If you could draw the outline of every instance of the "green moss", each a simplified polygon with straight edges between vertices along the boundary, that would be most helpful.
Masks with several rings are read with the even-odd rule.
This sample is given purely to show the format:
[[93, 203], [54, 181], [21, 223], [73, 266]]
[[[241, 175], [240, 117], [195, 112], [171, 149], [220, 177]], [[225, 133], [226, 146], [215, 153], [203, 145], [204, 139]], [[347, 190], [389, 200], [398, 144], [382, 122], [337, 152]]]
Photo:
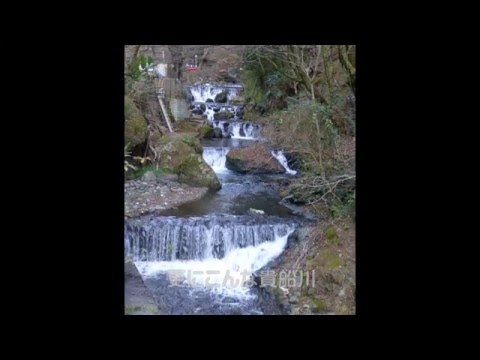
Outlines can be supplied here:
[[146, 120], [140, 111], [129, 97], [125, 97], [124, 109], [125, 115], [125, 143], [128, 143], [132, 147], [142, 143], [146, 140], [148, 135], [147, 122]]
[[315, 268], [316, 263], [313, 259], [311, 260], [307, 260], [306, 265], [307, 265], [307, 269], [310, 269]]
[[326, 311], [327, 307], [324, 299], [316, 299], [314, 300], [313, 301], [313, 305], [312, 312], [317, 313], [323, 312]]
[[176, 171], [179, 175], [179, 180], [193, 186], [207, 187], [213, 190], [218, 190], [221, 188], [221, 184], [213, 170], [204, 162], [200, 154], [193, 153], [186, 156], [180, 165], [176, 169]]
[[197, 170], [200, 161], [197, 155], [195, 154], [190, 154], [185, 157], [185, 158], [181, 163], [175, 170], [175, 172], [180, 173], [186, 173]]
[[[155, 145], [155, 149], [159, 155], [159, 163], [160, 167], [174, 169], [174, 172], [177, 173], [176, 168], [183, 162], [185, 157], [190, 154], [201, 153], [201, 147], [199, 143], [195, 141], [194, 137], [182, 134], [171, 136], [162, 136]], [[196, 148], [192, 147], [190, 144], [196, 145]]]
[[337, 268], [341, 266], [342, 262], [340, 258], [336, 257], [337, 258], [332, 258], [328, 264], [329, 267], [333, 268]]
[[195, 132], [199, 126], [198, 123], [191, 121], [186, 120], [182, 120], [175, 123], [175, 130], [182, 132]]
[[125, 307], [125, 315], [132, 315], [136, 312], [141, 310], [143, 308], [140, 306], [129, 306]]
[[226, 103], [228, 100], [228, 94], [226, 90], [223, 91], [215, 96], [214, 101], [218, 103]]
[[214, 114], [214, 118], [215, 120], [230, 119], [234, 117], [234, 114], [229, 111], [220, 111]]
[[174, 173], [179, 175], [179, 180], [189, 185], [201, 187], [207, 187], [214, 190], [221, 189], [221, 184], [216, 176], [215, 172], [203, 161], [202, 156], [203, 148], [195, 133], [178, 133], [161, 137], [155, 145], [156, 150], [159, 155], [158, 165], [163, 168], [171, 169]]
[[156, 306], [151, 305], [147, 305], [146, 307], [145, 305], [145, 308], [147, 311], [155, 313], [158, 310]]
[[136, 312], [143, 310], [145, 310], [152, 313], [156, 313], [158, 310], [156, 306], [150, 305], [146, 305], [144, 306], [129, 306], [125, 307], [125, 315], [135, 315]]
[[325, 230], [325, 235], [329, 243], [333, 244], [334, 245], [339, 245], [340, 241], [340, 239], [335, 228], [332, 225]]
[[334, 250], [325, 250], [323, 254], [323, 260], [327, 268], [332, 269], [340, 267], [343, 263], [341, 258], [340, 258], [338, 253]]
[[281, 289], [277, 287], [272, 287], [271, 290], [274, 295], [277, 302], [281, 302], [282, 301], [284, 297], [283, 293]]
[[248, 107], [244, 110], [243, 119], [246, 120], [251, 121], [255, 121], [260, 118], [260, 113], [250, 107]]
[[195, 152], [200, 154], [203, 152], [203, 148], [200, 143], [198, 139], [194, 136], [190, 135], [183, 135], [182, 140], [184, 143], [192, 147], [195, 151]]
[[327, 238], [328, 239], [330, 240], [337, 236], [337, 234], [335, 229], [332, 225], [325, 230], [325, 234]]
[[213, 137], [214, 133], [214, 128], [209, 126], [203, 126], [198, 129], [199, 135], [202, 138], [209, 138]]

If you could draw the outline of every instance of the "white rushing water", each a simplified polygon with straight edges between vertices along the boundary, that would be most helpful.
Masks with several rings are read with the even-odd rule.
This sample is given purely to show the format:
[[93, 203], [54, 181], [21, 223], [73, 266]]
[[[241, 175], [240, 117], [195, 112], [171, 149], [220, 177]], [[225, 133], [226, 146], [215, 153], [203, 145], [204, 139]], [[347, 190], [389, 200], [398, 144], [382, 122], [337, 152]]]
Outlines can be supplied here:
[[215, 113], [213, 109], [206, 108], [205, 113], [207, 115], [207, 119], [211, 122], [213, 122], [214, 118], [214, 115]]
[[201, 102], [205, 103], [208, 99], [215, 100], [215, 96], [225, 91], [227, 92], [227, 97], [228, 101], [231, 101], [237, 97], [240, 90], [241, 90], [241, 86], [231, 87], [226, 87], [219, 85], [203, 84], [205, 85], [198, 85], [190, 87], [190, 92], [195, 102]]
[[230, 172], [226, 167], [226, 156], [230, 148], [226, 147], [217, 147], [219, 148], [211, 147], [204, 147], [203, 152], [203, 158], [208, 165], [217, 173]]
[[286, 158], [281, 150], [277, 151], [272, 150], [271, 154], [274, 156], [285, 169], [288, 174], [294, 175], [298, 172], [289, 168], [288, 163]]
[[[257, 139], [256, 134], [256, 130], [255, 126], [249, 123], [242, 123], [236, 122], [231, 124], [232, 130], [232, 138], [241, 139], [252, 140]], [[241, 130], [243, 130], [244, 136], [241, 134]]]
[[237, 121], [218, 120], [212, 122], [213, 127], [221, 129], [223, 136], [226, 137], [230, 135], [232, 139], [256, 140], [260, 140], [262, 139], [259, 134], [260, 130], [260, 126], [249, 122]]
[[239, 296], [251, 297], [252, 295], [248, 293], [249, 287], [243, 283], [248, 280], [251, 273], [261, 268], [281, 254], [287, 243], [288, 236], [294, 231], [294, 227], [290, 227], [286, 235], [280, 236], [276, 231], [274, 240], [261, 243], [255, 246], [248, 246], [244, 248], [235, 248], [228, 252], [225, 257], [220, 259], [212, 258], [208, 258], [203, 260], [169, 261], [138, 261], [134, 263], [143, 277], [154, 277], [159, 273], [167, 273], [170, 279], [177, 279], [177, 284], [188, 285], [195, 287], [210, 288], [214, 291]]

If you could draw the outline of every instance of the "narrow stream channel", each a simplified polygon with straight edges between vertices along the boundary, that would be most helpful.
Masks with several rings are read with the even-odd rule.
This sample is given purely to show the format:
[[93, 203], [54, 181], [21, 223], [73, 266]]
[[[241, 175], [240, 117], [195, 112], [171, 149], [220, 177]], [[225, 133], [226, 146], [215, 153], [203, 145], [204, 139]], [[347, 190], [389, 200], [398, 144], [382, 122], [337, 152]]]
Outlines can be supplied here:
[[[233, 172], [226, 168], [226, 155], [233, 148], [247, 146], [262, 139], [259, 125], [242, 121], [243, 105], [229, 105], [241, 89], [239, 85], [204, 85], [190, 87], [190, 99], [194, 110], [206, 114], [213, 126], [221, 129], [224, 138], [203, 140], [203, 159], [212, 167], [222, 184], [222, 189], [197, 201], [163, 212], [160, 217], [151, 215], [127, 220], [125, 226], [125, 249], [128, 256], [132, 257], [144, 280], [162, 311], [169, 314], [230, 314], [255, 315], [280, 313], [272, 298], [270, 305], [259, 301], [257, 288], [251, 287], [250, 274], [259, 270], [282, 253], [286, 245], [288, 237], [298, 225], [300, 219], [279, 203], [280, 198], [276, 190], [275, 182], [295, 175], [295, 171], [291, 169], [281, 151], [271, 151], [273, 155], [285, 169], [285, 173], [276, 175], [246, 175]], [[235, 115], [231, 120], [214, 120], [214, 114], [219, 111], [229, 111]], [[226, 104], [216, 104], [213, 100], [215, 96], [226, 90], [229, 98]], [[252, 215], [249, 209], [263, 210], [265, 215]]]

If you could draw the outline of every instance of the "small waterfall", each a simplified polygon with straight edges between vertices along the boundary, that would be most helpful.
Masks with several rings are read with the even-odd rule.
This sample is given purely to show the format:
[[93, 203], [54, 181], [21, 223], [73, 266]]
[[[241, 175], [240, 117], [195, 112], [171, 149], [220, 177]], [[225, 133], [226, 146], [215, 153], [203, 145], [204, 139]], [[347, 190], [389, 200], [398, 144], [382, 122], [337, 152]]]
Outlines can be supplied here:
[[231, 124], [232, 132], [232, 138], [251, 139], [258, 139], [259, 137], [260, 126], [257, 124], [253, 124], [249, 122], [235, 122]]
[[[243, 116], [244, 110], [244, 105], [232, 105], [231, 101], [235, 100], [243, 88], [242, 85], [236, 84], [203, 84], [201, 85], [196, 85], [188, 87], [188, 97], [191, 101], [192, 114], [200, 115], [204, 114], [211, 123], [214, 119], [214, 114], [219, 111], [232, 113], [234, 115], [233, 119], [239, 119]], [[222, 92], [226, 92], [226, 102], [222, 103], [216, 103], [215, 100], [216, 96]]]
[[293, 170], [289, 168], [287, 160], [285, 156], [281, 150], [275, 151], [273, 149], [271, 153], [285, 169], [288, 174], [293, 175], [297, 174], [297, 171]]
[[261, 128], [260, 125], [248, 122], [234, 121], [230, 121], [216, 120], [212, 123], [215, 128], [220, 128], [222, 131], [223, 137], [229, 137], [237, 139], [246, 139], [248, 140], [261, 139], [260, 132]]
[[226, 147], [204, 147], [203, 152], [203, 158], [208, 165], [217, 173], [224, 172], [229, 172], [225, 165], [226, 163], [226, 156], [230, 148]]
[[218, 215], [209, 217], [185, 218], [154, 218], [144, 222], [131, 220], [125, 226], [125, 248], [127, 255], [133, 258], [137, 267], [144, 278], [154, 278], [158, 273], [181, 274], [181, 281], [194, 287], [207, 288], [221, 292], [228, 291], [231, 295], [252, 297], [245, 282], [251, 273], [260, 269], [282, 253], [287, 243], [288, 237], [295, 229], [296, 224], [280, 218], [268, 217], [263, 218], [243, 216]]
[[219, 259], [224, 258], [234, 250], [258, 245], [267, 242], [272, 242], [291, 233], [295, 227], [295, 223], [288, 223], [284, 219], [269, 217], [264, 219], [256, 217], [225, 215], [185, 218], [165, 217], [153, 218], [145, 221], [135, 220], [127, 221], [125, 227], [125, 247], [126, 255], [130, 256], [134, 261], [162, 261]]
[[220, 94], [223, 90], [222, 88], [216, 87], [213, 86], [209, 84], [204, 84], [206, 85], [199, 85], [190, 87], [190, 92], [193, 97], [194, 102], [200, 102], [205, 103], [209, 98], [213, 101], [216, 95]]
[[227, 101], [229, 102], [235, 99], [238, 95], [243, 86], [235, 84], [218, 85], [212, 84], [203, 84], [201, 85], [195, 85], [190, 87], [190, 93], [193, 97], [193, 102], [200, 102], [205, 103], [209, 99], [213, 101], [217, 95], [225, 91], [227, 92]]
[[214, 116], [215, 112], [212, 108], [208, 107], [207, 107], [205, 111], [206, 116], [207, 114], [207, 118], [211, 123], [214, 119]]

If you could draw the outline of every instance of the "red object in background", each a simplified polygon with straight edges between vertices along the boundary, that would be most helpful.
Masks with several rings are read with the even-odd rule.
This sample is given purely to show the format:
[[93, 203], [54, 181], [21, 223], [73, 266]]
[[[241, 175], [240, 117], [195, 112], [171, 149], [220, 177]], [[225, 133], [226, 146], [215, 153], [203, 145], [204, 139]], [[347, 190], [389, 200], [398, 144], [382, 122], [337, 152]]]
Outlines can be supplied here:
[[197, 71], [198, 69], [198, 67], [196, 66], [190, 65], [185, 66], [187, 67], [187, 70], [191, 72], [192, 71]]

